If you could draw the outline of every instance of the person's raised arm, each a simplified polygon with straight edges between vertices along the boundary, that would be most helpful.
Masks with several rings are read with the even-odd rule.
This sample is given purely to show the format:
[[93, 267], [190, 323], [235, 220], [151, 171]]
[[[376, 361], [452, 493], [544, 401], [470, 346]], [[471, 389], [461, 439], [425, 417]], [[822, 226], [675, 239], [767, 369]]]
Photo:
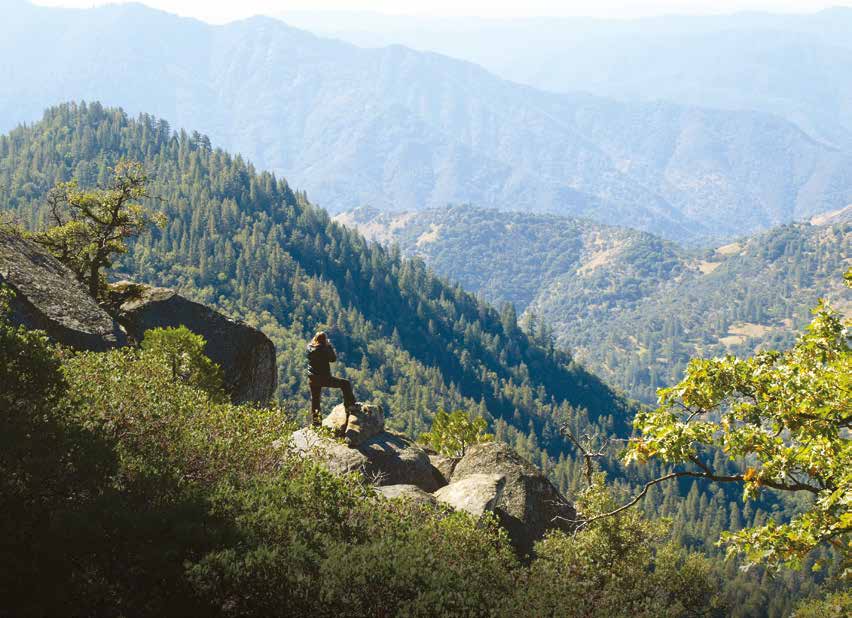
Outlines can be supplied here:
[[337, 358], [336, 356], [336, 352], [332, 344], [329, 341], [328, 346], [328, 354], [329, 362], [336, 362]]

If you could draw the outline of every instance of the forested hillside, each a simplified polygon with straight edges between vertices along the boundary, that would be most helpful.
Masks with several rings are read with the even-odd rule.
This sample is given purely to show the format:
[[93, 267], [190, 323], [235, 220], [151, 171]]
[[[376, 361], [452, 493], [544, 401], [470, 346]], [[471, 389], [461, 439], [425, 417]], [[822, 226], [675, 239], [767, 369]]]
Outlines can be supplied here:
[[502, 315], [461, 288], [431, 274], [422, 261], [405, 259], [336, 223], [283, 181], [211, 146], [204, 135], [171, 132], [167, 123], [147, 115], [132, 120], [120, 110], [70, 103], [47, 111], [42, 121], [0, 138], [0, 207], [29, 227], [39, 227], [47, 218], [46, 193], [56, 181], [76, 179], [83, 187], [103, 183], [112, 165], [123, 156], [143, 162], [151, 178], [149, 206], [167, 214], [168, 227], [140, 238], [113, 271], [145, 282], [178, 288], [182, 293], [256, 325], [274, 341], [278, 350], [279, 393], [299, 418], [306, 418], [308, 393], [304, 377], [304, 347], [311, 334], [320, 327], [329, 330], [343, 362], [340, 371], [353, 380], [359, 398], [376, 400], [392, 411], [391, 426], [413, 436], [428, 429], [432, 415], [441, 408], [479, 410], [493, 422], [499, 437], [515, 445], [522, 454], [550, 469], [548, 458], [557, 458], [565, 445], [557, 432], [561, 420], [589, 416], [610, 430], [627, 431], [631, 407], [601, 382], [555, 348], [539, 346], [518, 328], [514, 312], [506, 310]]
[[849, 313], [852, 297], [843, 284], [842, 274], [849, 265], [852, 236], [850, 209], [806, 223], [788, 225], [705, 252], [690, 252], [652, 235], [578, 219], [499, 212], [466, 207], [394, 215], [361, 209], [336, 217], [382, 243], [397, 243], [405, 254], [422, 257], [436, 272], [459, 282], [492, 303], [514, 302], [530, 335], [544, 344], [553, 338], [596, 373], [646, 403], [656, 402], [656, 388], [679, 381], [690, 357], [750, 353], [761, 347], [789, 347], [819, 297], [828, 298], [837, 309]]
[[[48, 110], [40, 123], [18, 129], [0, 139], [0, 207], [27, 226], [36, 228], [46, 221], [45, 193], [58, 180], [76, 179], [83, 187], [105, 182], [111, 164], [123, 156], [142, 161], [151, 176], [149, 206], [168, 215], [168, 226], [140, 238], [112, 272], [150, 283], [173, 286], [185, 294], [258, 326], [277, 343], [279, 367], [279, 393], [288, 412], [303, 422], [307, 412], [302, 363], [304, 341], [316, 327], [328, 328], [342, 358], [341, 373], [354, 381], [359, 398], [376, 400], [390, 411], [389, 426], [412, 435], [425, 431], [436, 410], [460, 408], [486, 415], [497, 438], [508, 442], [573, 496], [581, 485], [584, 464], [568, 442], [559, 437], [559, 424], [565, 420], [578, 435], [625, 435], [632, 408], [543, 337], [524, 334], [509, 306], [498, 312], [459, 287], [431, 274], [422, 261], [403, 258], [336, 223], [285, 182], [213, 147], [203, 134], [172, 133], [167, 123], [147, 115], [131, 120], [122, 111], [99, 106], [70, 104]], [[773, 497], [743, 505], [737, 489], [695, 482], [665, 485], [642, 502], [646, 515], [671, 517], [668, 533], [680, 546], [698, 549], [714, 557], [713, 575], [725, 581], [723, 595], [734, 616], [784, 615], [801, 595], [814, 591], [815, 577], [789, 572], [774, 580], [760, 570], [740, 575], [735, 562], [722, 564], [714, 544], [722, 529], [759, 524], [795, 508], [797, 502]], [[659, 466], [636, 470], [606, 461], [618, 498], [627, 496]], [[713, 462], [724, 470], [725, 460]]]
[[675, 240], [725, 238], [839, 208], [852, 202], [850, 152], [816, 141], [791, 123], [773, 115], [749, 111], [723, 111], [659, 102], [620, 102], [582, 94], [555, 94], [504, 81], [473, 64], [397, 46], [368, 50], [301, 31], [269, 18], [256, 18], [216, 27], [134, 5], [115, 5], [84, 11], [38, 7], [15, 1], [6, 11], [0, 30], [0, 71], [4, 76], [4, 95], [0, 102], [0, 130], [9, 130], [22, 120], [36, 120], [44, 108], [63, 100], [94, 100], [167, 119], [175, 127], [202, 131], [220, 145], [306, 190], [314, 202], [332, 211], [368, 205], [385, 210], [407, 210], [469, 202], [479, 206], [584, 216], [652, 231]]

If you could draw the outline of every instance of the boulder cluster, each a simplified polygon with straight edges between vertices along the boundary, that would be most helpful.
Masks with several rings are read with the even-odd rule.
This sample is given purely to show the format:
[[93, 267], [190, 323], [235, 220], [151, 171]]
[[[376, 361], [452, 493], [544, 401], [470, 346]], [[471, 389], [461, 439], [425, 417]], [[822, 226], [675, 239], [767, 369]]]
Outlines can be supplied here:
[[38, 245], [13, 232], [0, 229], [0, 284], [12, 289], [11, 318], [13, 323], [44, 331], [57, 343], [79, 350], [102, 351], [138, 343], [146, 331], [153, 328], [183, 326], [206, 339], [205, 354], [222, 368], [225, 388], [235, 403], [266, 402], [273, 396], [277, 381], [275, 345], [260, 331], [183, 297], [172, 290], [123, 281], [109, 286], [107, 302], [99, 303], [76, 278], [73, 272]]
[[530, 554], [535, 542], [551, 529], [571, 530], [576, 513], [573, 507], [538, 469], [523, 459], [507, 444], [493, 442], [471, 445], [461, 458], [450, 458], [424, 448], [401, 434], [385, 429], [383, 409], [379, 405], [360, 403], [348, 412], [341, 403], [323, 420], [323, 429], [305, 428], [293, 433], [289, 445], [290, 451], [322, 461], [334, 473], [360, 472], [376, 486], [377, 493], [389, 499], [404, 498], [419, 502], [446, 505], [478, 517], [487, 512], [493, 513], [505, 528], [514, 547], [522, 555]]

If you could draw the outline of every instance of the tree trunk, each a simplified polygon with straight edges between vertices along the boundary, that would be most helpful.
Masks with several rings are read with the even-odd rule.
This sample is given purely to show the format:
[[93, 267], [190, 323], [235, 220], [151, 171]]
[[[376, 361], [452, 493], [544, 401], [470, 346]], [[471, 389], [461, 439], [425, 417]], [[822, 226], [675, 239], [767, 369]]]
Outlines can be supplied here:
[[89, 268], [88, 283], [89, 293], [97, 301], [99, 294], [99, 263], [97, 260], [93, 260]]

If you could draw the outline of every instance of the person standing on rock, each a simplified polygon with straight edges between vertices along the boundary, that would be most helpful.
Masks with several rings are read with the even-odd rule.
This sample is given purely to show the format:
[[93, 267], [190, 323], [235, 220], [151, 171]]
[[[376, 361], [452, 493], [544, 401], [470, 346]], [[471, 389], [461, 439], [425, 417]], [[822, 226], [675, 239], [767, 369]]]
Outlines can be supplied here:
[[308, 374], [311, 396], [311, 409], [312, 423], [315, 427], [320, 425], [322, 388], [339, 388], [342, 392], [345, 407], [347, 411], [355, 405], [355, 399], [350, 381], [345, 379], [335, 377], [331, 375], [330, 363], [337, 361], [336, 353], [325, 332], [321, 331], [316, 334], [307, 346]]

